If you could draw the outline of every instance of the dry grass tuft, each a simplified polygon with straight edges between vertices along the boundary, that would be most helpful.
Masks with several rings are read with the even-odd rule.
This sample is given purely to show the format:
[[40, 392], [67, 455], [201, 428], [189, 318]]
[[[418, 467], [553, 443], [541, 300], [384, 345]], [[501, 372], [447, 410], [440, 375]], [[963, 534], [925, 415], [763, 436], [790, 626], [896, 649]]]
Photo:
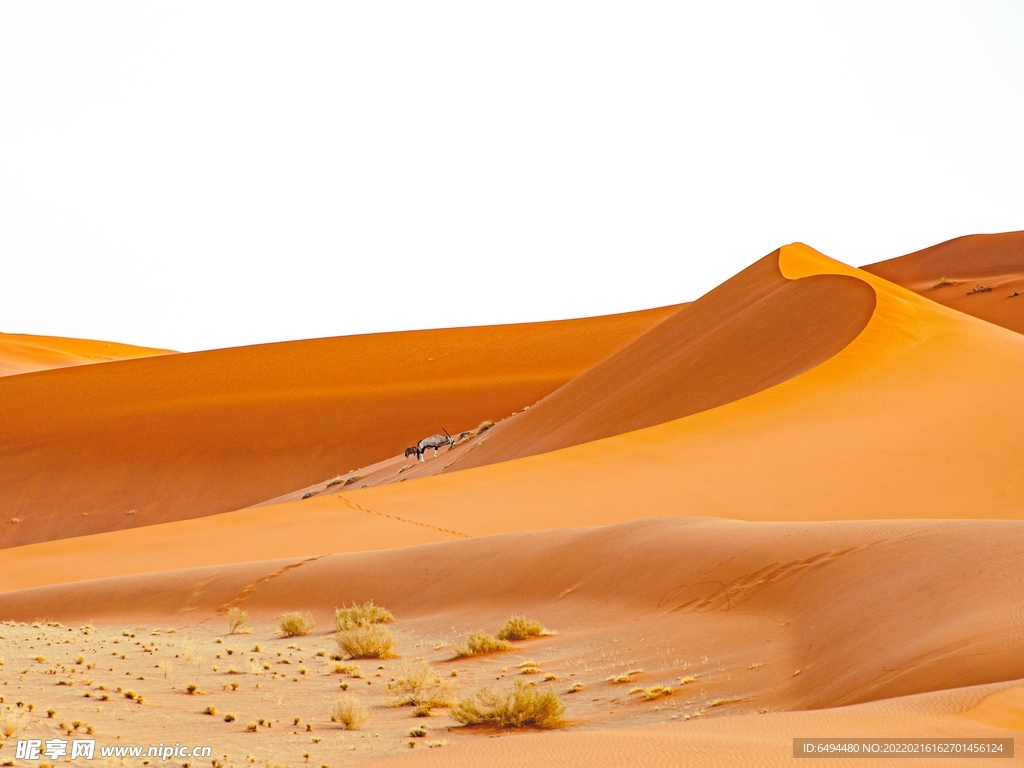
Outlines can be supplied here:
[[991, 292], [993, 289], [990, 287], [985, 286], [979, 283], [972, 289], [968, 293], [968, 295], [978, 293]]
[[465, 643], [461, 643], [454, 646], [455, 658], [464, 658], [510, 650], [511, 645], [508, 641], [499, 639], [482, 631], [478, 631], [471, 634]]
[[311, 613], [302, 613], [294, 612], [281, 615], [279, 622], [279, 630], [281, 635], [285, 637], [302, 636], [310, 635], [315, 625], [315, 620]]
[[2, 733], [5, 740], [10, 738], [17, 734], [23, 725], [24, 719], [22, 715], [8, 712], [0, 720], [0, 733]]
[[671, 696], [673, 693], [673, 688], [666, 686], [659, 686], [657, 685], [642, 689], [645, 700], [652, 700], [664, 696]]
[[502, 728], [534, 727], [539, 728], [557, 728], [564, 725], [563, 715], [564, 707], [557, 695], [550, 691], [540, 691], [518, 679], [511, 691], [499, 692], [484, 688], [472, 697], [464, 700], [450, 713], [453, 720], [466, 725], [489, 725]]
[[957, 282], [947, 277], [941, 277], [938, 282], [933, 285], [933, 288], [939, 288], [947, 286], [953, 285]]
[[494, 422], [490, 420], [483, 420], [479, 425], [477, 429], [477, 434], [481, 434], [494, 426]]
[[498, 633], [497, 637], [502, 640], [519, 641], [550, 634], [550, 631], [546, 629], [537, 621], [528, 620], [523, 616], [512, 616], [506, 623]]
[[346, 694], [336, 701], [331, 711], [331, 722], [340, 723], [346, 730], [356, 730], [362, 727], [369, 719], [369, 712], [361, 702], [354, 695]]
[[251, 627], [247, 626], [248, 618], [247, 612], [237, 607], [232, 607], [227, 614], [229, 626], [229, 634], [251, 634]]
[[450, 707], [454, 705], [454, 689], [450, 682], [444, 680], [429, 663], [421, 660], [416, 662], [406, 661], [403, 665], [401, 676], [387, 684], [387, 692], [386, 705], [391, 707], [412, 706], [424, 711], [422, 716], [429, 714], [429, 709], [437, 707]]
[[336, 608], [334, 615], [336, 631], [344, 631], [373, 624], [379, 624], [390, 623], [394, 621], [394, 616], [390, 611], [383, 607], [375, 605], [372, 600], [359, 605], [354, 604], [350, 607]]
[[349, 658], [392, 658], [396, 656], [394, 636], [387, 628], [377, 624], [367, 626], [362, 626], [341, 632], [336, 635], [336, 641], [340, 650]]

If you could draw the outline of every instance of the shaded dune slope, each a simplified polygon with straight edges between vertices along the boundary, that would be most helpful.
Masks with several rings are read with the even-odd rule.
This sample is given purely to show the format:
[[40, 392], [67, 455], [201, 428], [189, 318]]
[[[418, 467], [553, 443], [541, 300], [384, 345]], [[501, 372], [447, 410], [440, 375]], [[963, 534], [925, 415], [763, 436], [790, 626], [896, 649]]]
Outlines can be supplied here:
[[[747, 701], [746, 709], [811, 709], [1024, 677], [1024, 617], [1019, 598], [1024, 585], [1024, 521], [874, 521], [815, 523], [749, 523], [703, 518], [657, 518], [608, 527], [515, 533], [380, 551], [190, 569], [34, 588], [0, 594], [0, 618], [26, 620], [44, 616], [65, 622], [196, 621], [219, 617], [236, 604], [256, 616], [274, 616], [286, 610], [311, 610], [328, 626], [335, 606], [371, 599], [389, 606], [403, 620], [462, 632], [502, 622], [510, 613], [525, 611], [560, 633], [547, 642], [555, 646], [613, 637], [639, 666], [662, 678], [685, 674], [687, 662], [715, 694]], [[705, 669], [696, 662], [703, 655], [711, 659]]]
[[171, 354], [169, 350], [154, 349], [111, 342], [20, 334], [0, 333], [0, 377], [66, 367]]
[[500, 425], [487, 440], [453, 462], [450, 472], [572, 446], [674, 420], [737, 400], [785, 381], [820, 364], [848, 345], [863, 329], [874, 310], [875, 296], [870, 286], [856, 278], [840, 275], [816, 275], [789, 281], [779, 272], [777, 250], [656, 326], [508, 423]]
[[[1024, 333], [1024, 231], [994, 234], [964, 236], [900, 257], [864, 266], [863, 270], [900, 285], [944, 305], [1020, 333]], [[939, 284], [944, 277], [953, 284]], [[985, 291], [974, 290], [979, 286], [990, 289]]]
[[265, 345], [126, 361], [115, 366], [85, 366], [0, 379], [0, 464], [4, 471], [0, 502], [6, 518], [0, 526], [0, 547], [205, 515], [243, 507], [395, 454], [424, 436], [442, 430], [468, 429], [486, 418], [496, 419], [541, 398], [672, 313], [678, 306], [615, 316], [535, 324], [370, 335]]

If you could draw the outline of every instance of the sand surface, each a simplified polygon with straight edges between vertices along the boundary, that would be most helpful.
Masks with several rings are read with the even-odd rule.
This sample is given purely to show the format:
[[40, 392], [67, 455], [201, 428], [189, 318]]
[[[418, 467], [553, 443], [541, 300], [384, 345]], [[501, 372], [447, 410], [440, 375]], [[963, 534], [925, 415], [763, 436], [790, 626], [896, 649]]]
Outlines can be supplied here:
[[[35, 739], [90, 732], [104, 745], [189, 741], [212, 746], [220, 765], [430, 765], [873, 765], [894, 760], [793, 760], [793, 737], [1015, 737], [1024, 729], [1024, 337], [998, 292], [1019, 278], [1021, 233], [963, 238], [864, 269], [851, 268], [800, 244], [784, 246], [690, 305], [581, 321], [318, 340], [85, 366], [0, 379], [0, 503], [5, 511], [0, 537], [0, 719]], [[506, 691], [517, 681], [562, 700], [564, 728], [520, 733], [457, 724], [448, 707], [487, 686]], [[334, 639], [334, 608], [371, 599], [393, 611], [398, 658], [347, 660]], [[489, 655], [455, 659], [455, 647], [476, 630], [495, 632], [514, 613], [536, 619], [552, 632]], [[451, 699], [422, 718], [392, 701], [388, 689], [422, 661], [431, 664]], [[418, 462], [401, 451], [438, 424], [465, 437]], [[345, 730], [328, 715], [343, 694], [366, 708], [370, 719], [360, 730]], [[307, 637], [280, 637], [278, 617], [308, 611], [317, 624]], [[228, 635], [229, 611], [247, 611], [250, 634]], [[995, 288], [951, 299], [970, 280]]]
[[487, 419], [496, 420], [539, 399], [679, 308], [675, 307], [585, 320], [321, 339], [142, 359], [111, 366], [86, 366], [0, 380], [0, 461], [5, 469], [0, 501], [6, 519], [0, 529], [0, 546], [134, 527], [237, 509], [400, 452], [421, 437], [446, 429], [456, 434]]
[[1024, 334], [1024, 231], [987, 235], [972, 235], [954, 239], [905, 256], [865, 266], [864, 270], [910, 289], [939, 303]]
[[19, 334], [0, 333], [0, 377], [66, 367], [171, 354], [168, 350], [146, 348], [112, 342]]

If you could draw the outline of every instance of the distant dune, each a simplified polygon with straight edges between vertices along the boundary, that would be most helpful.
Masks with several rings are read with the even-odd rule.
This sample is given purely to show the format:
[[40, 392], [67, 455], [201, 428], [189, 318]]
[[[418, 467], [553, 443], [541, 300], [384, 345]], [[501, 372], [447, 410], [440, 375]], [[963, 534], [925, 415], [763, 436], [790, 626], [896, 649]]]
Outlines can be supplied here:
[[497, 420], [540, 399], [678, 309], [673, 307], [621, 315], [557, 322], [321, 339], [157, 357], [107, 366], [89, 366], [0, 379], [0, 456], [3, 462], [0, 504], [6, 519], [0, 530], [0, 546], [79, 535], [234, 510], [398, 453], [418, 439], [446, 428], [456, 434], [487, 419]]
[[97, 363], [173, 354], [167, 350], [144, 348], [119, 343], [55, 337], [0, 333], [0, 377], [45, 370]]
[[942, 304], [1020, 333], [1024, 333], [1024, 231], [985, 235], [972, 235], [958, 238], [900, 257], [864, 266], [864, 270], [907, 288]]

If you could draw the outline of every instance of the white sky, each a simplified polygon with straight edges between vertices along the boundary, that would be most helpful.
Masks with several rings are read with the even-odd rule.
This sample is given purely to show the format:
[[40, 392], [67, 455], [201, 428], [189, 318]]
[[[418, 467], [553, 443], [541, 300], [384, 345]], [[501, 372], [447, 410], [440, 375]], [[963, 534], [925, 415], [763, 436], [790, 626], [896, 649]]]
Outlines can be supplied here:
[[513, 322], [611, 313], [691, 300], [783, 243], [799, 240], [857, 266], [965, 234], [1024, 229], [1024, 2], [597, 2], [197, 2], [32, 2], [0, 3], [0, 330], [106, 339], [185, 350], [388, 330]]

